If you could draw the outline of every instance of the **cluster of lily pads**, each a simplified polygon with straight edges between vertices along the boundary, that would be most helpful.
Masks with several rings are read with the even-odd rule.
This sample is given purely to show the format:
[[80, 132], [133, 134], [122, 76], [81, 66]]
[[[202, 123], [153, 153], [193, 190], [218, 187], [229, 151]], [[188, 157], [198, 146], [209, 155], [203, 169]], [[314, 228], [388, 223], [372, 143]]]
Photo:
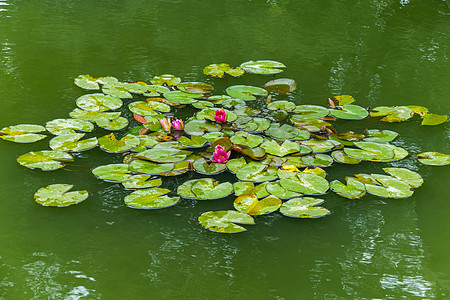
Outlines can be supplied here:
[[[35, 142], [47, 137], [45, 131], [55, 136], [49, 141], [50, 150], [32, 151], [17, 158], [18, 163], [31, 169], [52, 170], [63, 168], [68, 161], [73, 161], [72, 153], [99, 147], [106, 152], [124, 155], [123, 163], [105, 165], [94, 168], [92, 172], [98, 179], [122, 185], [125, 189], [133, 191], [123, 200], [127, 207], [139, 209], [159, 209], [175, 205], [183, 199], [212, 200], [234, 196], [234, 210], [204, 212], [198, 219], [202, 226], [216, 232], [230, 233], [246, 231], [240, 224], [254, 224], [254, 216], [269, 214], [278, 211], [285, 216], [297, 218], [316, 218], [328, 215], [331, 211], [321, 206], [325, 200], [316, 198], [331, 191], [347, 199], [359, 199], [367, 193], [386, 198], [408, 198], [424, 182], [420, 174], [404, 168], [383, 168], [385, 174], [354, 174], [343, 182], [336, 180], [328, 182], [325, 169], [335, 163], [354, 165], [365, 161], [378, 162], [391, 162], [403, 159], [409, 155], [405, 149], [390, 143], [399, 135], [391, 130], [368, 129], [361, 133], [337, 131], [333, 122], [337, 120], [360, 120], [370, 116], [379, 117], [381, 122], [401, 122], [417, 117], [422, 119], [422, 125], [438, 125], [447, 121], [448, 116], [430, 113], [427, 108], [414, 105], [410, 106], [376, 107], [370, 110], [354, 104], [355, 99], [348, 95], [335, 96], [324, 101], [328, 106], [302, 105], [286, 100], [276, 100], [297, 89], [295, 80], [284, 78], [273, 79], [262, 87], [235, 85], [227, 87], [224, 94], [213, 94], [214, 86], [203, 82], [182, 82], [181, 78], [171, 75], [154, 76], [149, 83], [124, 81], [110, 76], [95, 78], [90, 75], [80, 75], [75, 80], [76, 86], [92, 92], [75, 99], [76, 108], [69, 113], [70, 118], [51, 120], [44, 125], [24, 124], [6, 127], [0, 130], [0, 138], [19, 143]], [[214, 77], [241, 76], [246, 73], [261, 74], [278, 74], [286, 67], [283, 63], [265, 60], [246, 62], [235, 68], [227, 64], [213, 64], [204, 68], [203, 73]], [[70, 191], [72, 184], [54, 184], [37, 190], [34, 198], [40, 205], [62, 207], [79, 203], [88, 197], [88, 191]], [[425, 165], [450, 165], [450, 155], [435, 152], [418, 153], [418, 161]], [[193, 172], [199, 177], [184, 182], [173, 191], [162, 187], [164, 178]], [[237, 178], [233, 182], [220, 182], [215, 175], [228, 171]], [[96, 126], [116, 133], [85, 138], [86, 133], [94, 132]], [[186, 111], [193, 113], [185, 117]]]

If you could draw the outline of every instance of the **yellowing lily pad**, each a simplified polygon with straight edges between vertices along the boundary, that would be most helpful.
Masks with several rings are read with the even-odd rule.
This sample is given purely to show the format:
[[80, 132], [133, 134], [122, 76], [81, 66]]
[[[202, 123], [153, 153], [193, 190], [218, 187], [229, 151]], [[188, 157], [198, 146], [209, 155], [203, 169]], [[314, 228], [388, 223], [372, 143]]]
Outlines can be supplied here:
[[379, 120], [381, 121], [386, 122], [400, 122], [405, 121], [409, 119], [414, 115], [414, 111], [409, 108], [405, 106], [378, 106], [380, 107], [375, 107], [370, 113], [371, 117], [385, 116]]
[[203, 213], [198, 219], [199, 223], [205, 228], [215, 232], [224, 233], [234, 233], [246, 231], [246, 229], [238, 224], [254, 224], [253, 218], [247, 214], [241, 212], [229, 210], [227, 211], [212, 211]]
[[155, 76], [152, 80], [151, 78], [151, 83], [155, 85], [161, 85], [165, 84], [169, 86], [174, 86], [178, 85], [181, 81], [181, 78], [170, 74], [163, 74], [165, 75]]
[[203, 70], [204, 75], [209, 75], [215, 77], [219, 77], [219, 78], [223, 77], [226, 73], [234, 77], [236, 77], [244, 74], [246, 72], [240, 67], [232, 67], [231, 68], [229, 64], [222, 63], [218, 64], [213, 64], [206, 66]]
[[39, 125], [29, 124], [22, 124], [6, 127], [0, 130], [0, 138], [5, 139], [3, 140], [19, 143], [30, 143], [35, 142], [41, 140], [46, 137], [46, 135], [38, 134], [37, 133], [47, 130], [43, 126]]
[[138, 137], [131, 135], [125, 135], [122, 139], [118, 140], [112, 132], [111, 134], [103, 136], [98, 139], [99, 147], [103, 150], [107, 152], [114, 153], [119, 153], [127, 151], [136, 147], [141, 143]]
[[160, 209], [169, 207], [173, 206], [179, 202], [180, 197], [170, 197], [165, 195], [171, 191], [167, 189], [157, 188], [150, 188], [148, 189], [138, 190], [133, 192], [129, 195], [125, 197], [124, 201], [127, 206], [131, 208], [140, 209]]
[[418, 161], [422, 163], [422, 164], [436, 166], [442, 166], [449, 165], [450, 163], [450, 155], [444, 154], [437, 152], [423, 152], [425, 153], [420, 153], [418, 156]]
[[246, 213], [250, 215], [263, 215], [271, 213], [279, 209], [282, 203], [282, 202], [278, 197], [271, 195], [258, 201], [256, 194], [250, 194], [248, 195], [244, 195], [240, 196], [234, 200], [234, 207], [239, 211]]
[[76, 152], [85, 151], [93, 148], [98, 145], [98, 140], [94, 137], [89, 139], [79, 140], [86, 134], [82, 133], [70, 133], [66, 134], [62, 134], [53, 138], [50, 142], [49, 145], [51, 149], [61, 151], [69, 151]]

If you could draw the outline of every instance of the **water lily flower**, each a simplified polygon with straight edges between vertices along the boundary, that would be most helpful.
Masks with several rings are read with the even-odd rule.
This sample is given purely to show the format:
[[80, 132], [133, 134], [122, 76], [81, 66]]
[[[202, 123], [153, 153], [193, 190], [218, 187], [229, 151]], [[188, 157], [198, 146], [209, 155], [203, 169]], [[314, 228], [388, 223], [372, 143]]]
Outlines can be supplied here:
[[213, 114], [214, 119], [219, 123], [225, 123], [227, 120], [227, 114], [225, 112], [224, 108], [220, 109], [222, 110], [216, 110]]
[[172, 124], [175, 130], [180, 131], [182, 131], [184, 128], [184, 124], [182, 120], [180, 119], [176, 119], [176, 120], [172, 122]]
[[163, 118], [159, 120], [159, 122], [162, 128], [168, 133], [170, 133], [171, 128], [171, 124], [170, 119]]
[[214, 159], [213, 160], [214, 162], [219, 163], [226, 163], [229, 158], [231, 154], [231, 150], [227, 152], [223, 146], [217, 145], [213, 154]]

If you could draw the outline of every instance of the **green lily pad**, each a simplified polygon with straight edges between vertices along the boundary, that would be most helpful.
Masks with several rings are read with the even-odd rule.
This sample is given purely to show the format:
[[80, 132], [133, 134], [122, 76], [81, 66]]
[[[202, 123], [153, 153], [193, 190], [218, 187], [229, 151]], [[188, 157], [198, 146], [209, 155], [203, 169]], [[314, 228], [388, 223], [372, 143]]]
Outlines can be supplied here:
[[237, 173], [241, 168], [247, 165], [247, 163], [244, 157], [239, 157], [241, 158], [237, 158], [229, 160], [228, 160], [226, 164], [229, 171], [233, 173]]
[[36, 202], [44, 206], [59, 207], [65, 207], [77, 204], [85, 200], [89, 195], [86, 190], [67, 192], [74, 186], [69, 184], [53, 184], [46, 187], [40, 189], [34, 194], [34, 198]]
[[388, 130], [379, 130], [375, 129], [373, 130], [367, 130], [368, 136], [369, 137], [364, 138], [364, 141], [370, 142], [385, 143], [393, 141], [398, 135], [396, 132]]
[[266, 186], [266, 188], [267, 192], [283, 200], [285, 200], [293, 198], [302, 196], [302, 194], [300, 193], [290, 191], [282, 187], [279, 181], [276, 181], [272, 182], [268, 182]]
[[278, 78], [280, 79], [275, 79], [270, 81], [265, 84], [264, 83], [264, 87], [270, 94], [270, 92], [274, 92], [281, 96], [284, 96], [292, 92], [297, 89], [297, 84], [295, 80], [286, 78]]
[[240, 85], [233, 85], [235, 86], [231, 86], [226, 89], [226, 93], [230, 96], [234, 98], [245, 100], [256, 100], [256, 99], [255, 95], [260, 96], [264, 96], [268, 94], [268, 93], [265, 89], [257, 87], [252, 86]]
[[321, 207], [315, 205], [321, 205], [324, 201], [321, 199], [306, 197], [304, 198], [296, 198], [289, 200], [283, 204], [280, 208], [280, 212], [284, 215], [289, 217], [298, 218], [316, 218], [323, 217], [331, 213], [328, 209]]
[[192, 135], [202, 136], [205, 132], [218, 132], [222, 129], [221, 125], [205, 120], [191, 120], [185, 124], [185, 126], [184, 130], [187, 134]]
[[294, 102], [282, 100], [280, 101], [275, 101], [268, 104], [267, 107], [268, 110], [276, 110], [293, 111], [296, 106]]
[[169, 163], [161, 164], [153, 162], [143, 160], [139, 159], [134, 159], [129, 165], [129, 169], [131, 172], [144, 174], [151, 175], [158, 175], [166, 173], [171, 171], [175, 168], [175, 164], [173, 163]]
[[446, 115], [439, 115], [432, 113], [425, 113], [423, 116], [423, 120], [421, 124], [424, 125], [439, 125], [446, 122], [448, 120], [448, 116]]
[[294, 121], [305, 120], [313, 120], [322, 118], [327, 116], [330, 112], [330, 110], [326, 108], [321, 106], [311, 105], [299, 105], [298, 107], [297, 105], [293, 111], [296, 114], [292, 117]]
[[46, 123], [46, 128], [51, 134], [58, 135], [66, 133], [75, 133], [75, 130], [86, 132], [90, 132], [94, 129], [94, 125], [91, 122], [82, 120], [74, 119], [55, 119]]
[[154, 146], [158, 143], [155, 138], [155, 137], [144, 135], [140, 135], [136, 137], [138, 137], [140, 142], [139, 145], [131, 149], [131, 151], [136, 152], [141, 152], [146, 150]]
[[237, 210], [245, 213], [249, 215], [263, 215], [271, 213], [279, 209], [282, 204], [282, 202], [278, 197], [271, 195], [263, 199], [259, 200], [256, 194], [251, 194], [245, 195], [240, 196], [234, 200], [234, 206]]
[[116, 78], [111, 76], [103, 76], [105, 77], [100, 77], [96, 79], [96, 82], [102, 85], [112, 85], [117, 83], [120, 81]]
[[340, 163], [347, 164], [357, 164], [361, 162], [361, 160], [356, 158], [351, 157], [345, 154], [344, 151], [340, 150], [338, 151], [333, 151], [331, 155], [335, 161]]
[[119, 153], [127, 151], [136, 147], [141, 143], [138, 137], [131, 135], [125, 135], [122, 139], [118, 140], [113, 133], [112, 133], [98, 138], [99, 147], [103, 150], [107, 152], [114, 153]]
[[384, 160], [380, 159], [379, 160], [377, 159], [372, 160], [372, 161], [377, 162], [392, 162], [400, 160], [408, 156], [408, 152], [403, 148], [386, 143], [383, 145], [385, 145], [389, 148], [394, 152], [394, 156], [393, 158]]
[[21, 165], [27, 167], [31, 169], [40, 169], [46, 171], [55, 170], [64, 167], [63, 161], [72, 161], [73, 157], [69, 154], [61, 151], [56, 151], [45, 150], [41, 151], [29, 152], [22, 155], [17, 158], [17, 162]]
[[98, 145], [98, 141], [95, 137], [87, 139], [80, 141], [80, 139], [86, 134], [82, 133], [70, 133], [66, 134], [62, 134], [53, 138], [49, 143], [51, 150], [78, 152], [88, 150], [93, 148]]
[[203, 213], [198, 219], [199, 223], [205, 228], [215, 232], [224, 233], [234, 233], [246, 231], [246, 229], [238, 224], [254, 224], [253, 218], [245, 213], [234, 211], [228, 210], [230, 211], [211, 211]]
[[259, 146], [264, 140], [264, 138], [258, 135], [256, 135], [250, 134], [246, 132], [240, 131], [230, 138], [231, 142], [236, 145], [252, 148]]
[[301, 144], [308, 147], [312, 149], [312, 153], [322, 153], [330, 151], [334, 149], [335, 148], [335, 144], [334, 144], [329, 140], [321, 140], [309, 139], [311, 140], [301, 141]]
[[231, 68], [229, 64], [221, 63], [219, 64], [212, 64], [207, 66], [203, 69], [203, 73], [210, 76], [222, 78], [225, 74], [226, 73], [234, 77], [236, 77], [244, 74], [246, 72], [240, 67], [232, 67]]
[[92, 170], [92, 173], [98, 178], [108, 182], [112, 182], [119, 183], [130, 179], [130, 172], [128, 166], [128, 164], [110, 164], [106, 165], [100, 166]]
[[336, 193], [340, 196], [350, 199], [357, 199], [363, 197], [366, 193], [365, 185], [361, 182], [353, 178], [349, 177], [350, 178], [346, 178], [347, 184], [343, 184], [343, 183], [337, 180], [330, 182], [330, 188]]
[[155, 85], [161, 85], [166, 84], [169, 86], [174, 86], [178, 85], [181, 81], [181, 78], [170, 74], [163, 74], [165, 75], [155, 76], [152, 80], [151, 78], [151, 83]]
[[144, 101], [137, 101], [129, 104], [129, 110], [132, 112], [142, 116], [151, 116], [158, 115], [158, 112], [170, 112], [171, 109], [169, 105], [162, 103], [154, 101], [150, 101], [146, 102]]
[[195, 98], [199, 98], [203, 97], [203, 94], [185, 93], [187, 92], [177, 91], [171, 91], [164, 93], [164, 97], [168, 100], [174, 102], [178, 104], [191, 104], [199, 101]]
[[97, 90], [100, 88], [98, 83], [97, 83], [95, 78], [94, 78], [90, 75], [79, 75], [74, 81], [75, 85], [76, 85], [81, 88], [88, 90]]
[[113, 110], [122, 107], [123, 103], [121, 99], [116, 97], [106, 95], [99, 93], [90, 94], [84, 95], [76, 99], [76, 105], [81, 109], [87, 111], [98, 112], [102, 112], [108, 110]]
[[394, 158], [394, 151], [388, 146], [384, 144], [369, 142], [355, 142], [354, 145], [361, 149], [345, 148], [343, 149], [344, 153], [352, 157], [363, 160], [388, 160]]
[[285, 140], [291, 140], [295, 138], [299, 135], [299, 130], [298, 130], [294, 127], [286, 124], [279, 126], [281, 125], [276, 124], [272, 124], [268, 130], [266, 132], [272, 137], [276, 139]]
[[122, 86], [121, 84], [115, 84], [113, 85], [108, 85], [106, 88], [106, 85], [103, 87], [102, 92], [107, 95], [114, 97], [125, 99], [129, 99], [133, 96], [129, 93], [127, 88]]
[[326, 154], [313, 154], [315, 155], [302, 156], [301, 158], [303, 162], [309, 166], [322, 167], [328, 167], [332, 165], [333, 161], [332, 157]]
[[144, 91], [143, 95], [147, 97], [158, 97], [163, 94], [170, 91], [167, 87], [159, 85], [145, 85], [144, 87]]
[[296, 179], [281, 178], [280, 181], [281, 186], [286, 189], [295, 192], [304, 194], [309, 195], [323, 194], [327, 192], [329, 188], [329, 184], [327, 180], [318, 175], [305, 173], [296, 173]]
[[140, 159], [152, 161], [158, 163], [173, 163], [182, 161], [186, 159], [187, 155], [191, 155], [191, 152], [178, 149], [167, 148], [163, 148], [153, 147], [155, 148], [145, 150], [136, 154], [136, 158], [140, 158]]
[[329, 98], [338, 105], [343, 105], [350, 104], [354, 102], [355, 102], [355, 100], [352, 96], [348, 95], [338, 95], [340, 96], [336, 96]]
[[301, 144], [287, 140], [285, 140], [280, 146], [276, 141], [272, 140], [267, 140], [260, 146], [269, 154], [270, 154], [281, 157], [291, 154], [296, 153], [300, 151], [300, 145]]
[[186, 93], [195, 94], [203, 94], [208, 93], [214, 89], [212, 85], [206, 83], [200, 82], [185, 82], [178, 84], [177, 88], [182, 91]]
[[221, 183], [211, 178], [203, 178], [197, 180], [192, 186], [191, 190], [196, 197], [197, 200], [213, 200], [227, 197], [228, 196], [233, 193], [233, 184], [229, 182]]
[[351, 104], [346, 104], [348, 105], [339, 106], [335, 109], [331, 109], [329, 110], [331, 115], [337, 118], [347, 120], [358, 120], [366, 118], [369, 114], [367, 110], [360, 106]]
[[68, 113], [71, 118], [77, 119], [94, 122], [99, 119], [104, 118], [110, 120], [112, 120], [118, 118], [121, 114], [121, 112], [109, 112], [91, 111], [87, 111], [77, 108], [75, 108], [72, 112]]
[[237, 178], [242, 181], [261, 182], [271, 181], [277, 179], [278, 177], [276, 174], [274, 175], [267, 172], [268, 166], [263, 164], [256, 164], [254, 165], [248, 165], [240, 169], [236, 174]]
[[400, 122], [405, 121], [409, 119], [414, 115], [414, 111], [409, 108], [405, 106], [378, 106], [380, 107], [376, 107], [370, 112], [370, 116], [374, 117], [383, 116], [385, 116], [379, 120], [381, 121], [386, 122]]
[[[240, 99], [235, 99], [228, 96], [225, 96], [229, 98], [228, 99], [222, 100], [217, 102], [216, 104], [225, 108], [232, 109], [236, 107], [243, 106], [247, 105], [246, 104], [244, 100]], [[213, 97], [211, 97], [207, 99], [209, 100]]]
[[0, 130], [0, 138], [5, 139], [3, 140], [19, 143], [30, 143], [35, 142], [41, 140], [46, 137], [46, 135], [38, 134], [36, 133], [41, 132], [46, 130], [44, 126], [39, 125], [29, 124], [20, 124], [17, 125], [6, 127]]
[[418, 161], [422, 163], [422, 164], [436, 166], [442, 166], [449, 165], [450, 163], [450, 155], [444, 154], [437, 152], [423, 152], [425, 153], [420, 153], [418, 156]]
[[198, 101], [194, 103], [192, 103], [192, 106], [198, 109], [203, 109], [207, 108], [214, 107], [214, 104], [210, 102], [206, 101]]
[[408, 183], [412, 188], [416, 188], [420, 187], [423, 183], [423, 179], [420, 174], [417, 173], [413, 171], [403, 168], [383, 168], [383, 172], [384, 171], [395, 178], [401, 181]]
[[192, 148], [200, 148], [204, 146], [207, 142], [207, 141], [204, 137], [200, 136], [198, 136], [193, 135], [190, 139], [184, 136], [180, 137], [178, 140], [178, 142], [187, 147]]
[[291, 122], [293, 122], [296, 127], [301, 130], [305, 130], [311, 132], [319, 132], [323, 127], [332, 126], [330, 125], [332, 124], [322, 120], [300, 120], [296, 119], [296, 115], [295, 115], [291, 117]]
[[281, 69], [287, 67], [282, 63], [270, 60], [258, 60], [256, 61], [250, 61], [242, 63], [240, 66], [242, 68], [247, 72], [249, 73], [260, 74], [268, 75], [281, 73], [283, 70]]
[[227, 169], [226, 164], [222, 163], [216, 163], [208, 161], [203, 158], [199, 158], [193, 162], [193, 166], [195, 171], [201, 174], [208, 175], [215, 175], [221, 173]]
[[151, 175], [147, 175], [143, 174], [145, 175], [133, 175], [127, 178], [130, 180], [122, 181], [122, 185], [127, 189], [145, 189], [149, 188], [158, 187], [162, 184], [162, 180], [158, 178], [159, 179], [147, 180], [151, 178]]
[[233, 182], [234, 194], [237, 196], [247, 195], [252, 193], [255, 187], [253, 182], [241, 182], [239, 181], [234, 183]]
[[139, 190], [133, 192], [125, 197], [124, 201], [127, 206], [132, 208], [141, 209], [160, 209], [169, 207], [173, 206], [179, 202], [180, 197], [170, 197], [165, 195], [171, 191], [167, 189], [157, 188], [151, 188], [147, 189]]
[[128, 124], [128, 119], [123, 117], [119, 117], [111, 120], [106, 118], [100, 118], [95, 121], [98, 126], [104, 129], [116, 131], [124, 128], [129, 125]]
[[266, 157], [266, 153], [264, 149], [260, 147], [250, 148], [245, 148], [237, 146], [233, 146], [233, 150], [238, 152], [251, 158], [254, 160], [261, 160], [265, 158]]
[[378, 178], [377, 181], [382, 185], [366, 184], [365, 185], [367, 192], [373, 195], [386, 198], [406, 198], [412, 196], [413, 192], [409, 184], [394, 178]]

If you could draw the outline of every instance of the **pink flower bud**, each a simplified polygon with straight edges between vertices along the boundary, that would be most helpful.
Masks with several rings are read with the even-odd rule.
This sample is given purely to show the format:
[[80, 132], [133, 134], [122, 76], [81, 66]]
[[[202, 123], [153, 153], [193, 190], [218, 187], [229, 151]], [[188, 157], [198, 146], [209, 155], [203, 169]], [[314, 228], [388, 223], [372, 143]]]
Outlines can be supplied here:
[[184, 128], [184, 124], [182, 120], [180, 119], [176, 119], [176, 120], [172, 122], [172, 124], [175, 130], [180, 131], [182, 131]]
[[170, 133], [171, 127], [171, 123], [169, 119], [163, 118], [159, 120], [159, 122], [162, 128], [168, 133]]
[[225, 123], [227, 120], [227, 114], [225, 112], [224, 108], [217, 110], [213, 114], [214, 119], [219, 123]]
[[213, 162], [219, 163], [223, 163], [227, 162], [231, 154], [231, 150], [227, 152], [223, 146], [218, 145], [218, 146], [215, 147], [215, 152], [214, 150], [213, 157], [214, 157]]

